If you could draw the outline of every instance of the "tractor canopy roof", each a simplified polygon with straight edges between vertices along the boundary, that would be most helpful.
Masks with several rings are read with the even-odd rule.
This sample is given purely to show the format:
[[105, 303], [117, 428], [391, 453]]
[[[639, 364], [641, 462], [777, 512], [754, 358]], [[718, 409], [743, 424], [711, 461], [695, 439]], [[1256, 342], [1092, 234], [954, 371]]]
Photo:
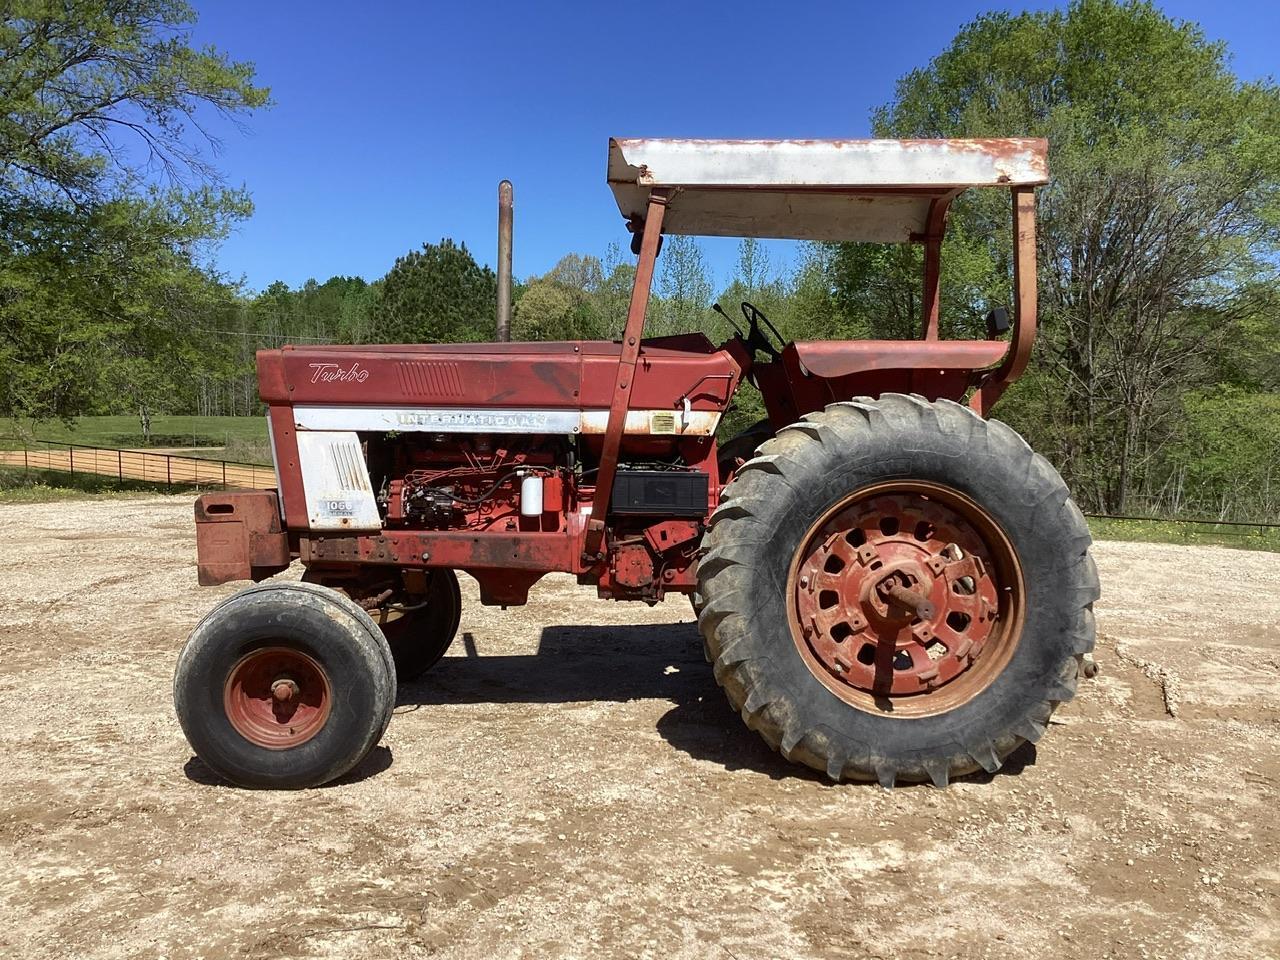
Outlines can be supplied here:
[[670, 195], [662, 233], [835, 241], [906, 242], [925, 234], [933, 201], [972, 187], [1038, 186], [1048, 181], [1047, 142], [1039, 137], [935, 140], [772, 140], [610, 139], [607, 178], [624, 218], [643, 218], [651, 191], [665, 189]]

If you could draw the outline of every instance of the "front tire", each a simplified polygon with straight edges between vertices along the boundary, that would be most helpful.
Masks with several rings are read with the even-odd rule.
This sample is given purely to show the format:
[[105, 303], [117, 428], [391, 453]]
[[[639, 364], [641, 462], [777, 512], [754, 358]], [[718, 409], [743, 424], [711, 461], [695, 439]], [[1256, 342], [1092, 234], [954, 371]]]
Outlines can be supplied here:
[[1099, 594], [1087, 527], [1058, 473], [1011, 429], [954, 403], [890, 394], [829, 407], [779, 431], [738, 472], [713, 516], [699, 568], [700, 626], [720, 684], [747, 724], [783, 755], [840, 779], [945, 783], [979, 768], [994, 772], [1023, 741], [1038, 741], [1054, 708], [1074, 695], [1081, 657], [1094, 647], [1092, 604]]
[[315, 787], [338, 778], [360, 763], [386, 731], [394, 707], [395, 673], [387, 643], [368, 615], [349, 599], [325, 587], [301, 582], [253, 586], [220, 603], [197, 625], [179, 657], [174, 680], [174, 706], [186, 737], [199, 758], [222, 778], [241, 786], [286, 789]]

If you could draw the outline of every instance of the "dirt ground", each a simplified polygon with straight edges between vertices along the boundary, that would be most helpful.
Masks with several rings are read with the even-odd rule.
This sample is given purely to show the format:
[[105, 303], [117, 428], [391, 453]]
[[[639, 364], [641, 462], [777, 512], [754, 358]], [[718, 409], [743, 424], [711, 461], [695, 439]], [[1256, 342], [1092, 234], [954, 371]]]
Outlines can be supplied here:
[[1085, 684], [1036, 749], [1023, 748], [1004, 772], [937, 788], [832, 785], [778, 759], [730, 712], [702, 657], [688, 605], [680, 598], [654, 608], [598, 601], [565, 576], [544, 580], [525, 609], [480, 608], [473, 582], [464, 578], [463, 636], [429, 678], [406, 688], [384, 743], [344, 783], [301, 793], [248, 792], [218, 784], [192, 755], [171, 712], [171, 668], [188, 629], [231, 588], [196, 587], [190, 499], [178, 497], [0, 507], [0, 957], [462, 957], [725, 957], [1263, 958], [1280, 956], [1280, 555], [1187, 547], [1101, 542], [1100, 678]]

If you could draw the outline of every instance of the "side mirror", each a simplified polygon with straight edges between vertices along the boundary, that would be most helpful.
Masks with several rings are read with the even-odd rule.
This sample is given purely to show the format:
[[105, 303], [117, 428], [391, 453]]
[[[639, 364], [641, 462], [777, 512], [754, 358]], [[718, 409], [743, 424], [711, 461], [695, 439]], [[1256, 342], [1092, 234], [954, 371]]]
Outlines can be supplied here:
[[995, 307], [986, 316], [987, 339], [993, 339], [1009, 330], [1011, 326], [1008, 311], [1003, 307]]

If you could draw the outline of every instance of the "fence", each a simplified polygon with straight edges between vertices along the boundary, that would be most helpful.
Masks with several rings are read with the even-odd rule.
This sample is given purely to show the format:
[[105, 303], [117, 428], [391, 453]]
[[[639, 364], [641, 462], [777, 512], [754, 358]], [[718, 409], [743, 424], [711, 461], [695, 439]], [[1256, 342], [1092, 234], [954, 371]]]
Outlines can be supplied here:
[[[1141, 516], [1086, 513], [1087, 518], [1107, 524], [1117, 524], [1117, 531], [1133, 531], [1140, 525], [1157, 525], [1167, 534], [1153, 539], [1174, 541], [1179, 540], [1189, 543], [1228, 541], [1238, 546], [1280, 549], [1280, 523], [1261, 521], [1245, 521], [1159, 516]], [[1146, 535], [1135, 539], [1149, 539]]]
[[43, 470], [91, 474], [172, 486], [218, 486], [226, 488], [267, 488], [277, 485], [272, 467], [224, 460], [206, 459], [139, 450], [95, 447], [79, 444], [0, 436], [0, 462], [0, 466], [20, 467], [26, 471]]

